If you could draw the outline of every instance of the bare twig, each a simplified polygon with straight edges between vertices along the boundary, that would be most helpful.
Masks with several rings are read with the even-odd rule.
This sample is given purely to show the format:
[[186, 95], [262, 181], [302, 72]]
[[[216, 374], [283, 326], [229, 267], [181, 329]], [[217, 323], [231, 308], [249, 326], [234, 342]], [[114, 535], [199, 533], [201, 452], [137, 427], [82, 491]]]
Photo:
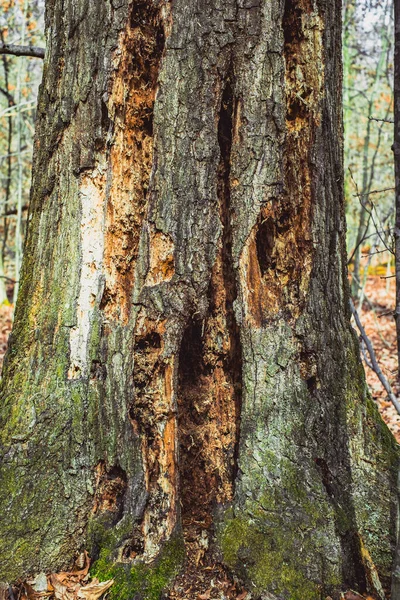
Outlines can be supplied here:
[[386, 188], [378, 190], [374, 190], [366, 193], [357, 193], [352, 195], [355, 197], [359, 197], [359, 198], [367, 196], [374, 194], [382, 193], [388, 191], [393, 191], [396, 189], [393, 187], [389, 187], [391, 188]]
[[368, 257], [387, 252], [387, 250], [385, 249], [383, 250], [378, 250], [374, 252], [370, 252], [365, 254], [360, 255], [363, 257], [361, 258], [368, 258]]
[[379, 365], [371, 342], [365, 331], [365, 330], [361, 322], [357, 311], [352, 300], [350, 298], [350, 305], [351, 311], [361, 335], [361, 337], [368, 351], [371, 360], [372, 370], [375, 372], [384, 388], [390, 400], [396, 409], [399, 415], [400, 413], [400, 403], [392, 390], [390, 384], [383, 373]]
[[377, 318], [382, 318], [386, 316], [394, 316], [394, 310], [391, 310], [383, 312], [378, 315], [377, 314]]
[[376, 118], [372, 117], [368, 117], [370, 121], [375, 121], [380, 122], [393, 124], [395, 122], [392, 120], [388, 119]]
[[363, 339], [361, 339], [361, 348], [364, 360], [367, 366], [372, 370], [374, 370], [373, 366], [368, 357], [367, 350], [366, 352], [366, 347], [365, 343]]
[[[18, 213], [17, 209], [15, 208], [14, 208], [0, 215], [0, 218], [8, 217], [10, 216], [17, 215]], [[22, 207], [22, 211], [24, 211], [28, 210], [29, 206], [30, 205], [23, 205]]]
[[[350, 175], [351, 179], [354, 185], [357, 193], [353, 195], [359, 198], [360, 203], [370, 217], [374, 226], [375, 230], [381, 241], [384, 247], [392, 254], [394, 254], [394, 250], [389, 247], [384, 239], [381, 234], [378, 227], [373, 215], [373, 211], [375, 207], [371, 200], [367, 200], [371, 203], [371, 208], [368, 208], [366, 204], [363, 201], [363, 197], [368, 196], [374, 193], [377, 193], [381, 191], [387, 191], [393, 188], [388, 188], [385, 190], [377, 190], [364, 194], [360, 194], [358, 189], [358, 185], [353, 176], [351, 168], [348, 168]], [[366, 230], [363, 237], [365, 240]]]
[[30, 46], [22, 46], [11, 44], [0, 44], [0, 54], [4, 54], [16, 56], [23, 56], [34, 57], [43, 59], [45, 55], [45, 49], [40, 47]]

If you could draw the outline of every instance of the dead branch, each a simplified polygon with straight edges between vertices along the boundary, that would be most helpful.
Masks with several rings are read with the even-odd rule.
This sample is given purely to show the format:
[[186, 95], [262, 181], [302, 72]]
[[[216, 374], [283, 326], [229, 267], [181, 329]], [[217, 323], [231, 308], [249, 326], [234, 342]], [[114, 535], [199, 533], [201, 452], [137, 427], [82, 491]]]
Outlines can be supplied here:
[[388, 123], [392, 124], [395, 122], [392, 120], [388, 119], [376, 118], [372, 117], [368, 117], [369, 120], [371, 121], [375, 121], [384, 123]]
[[[17, 209], [15, 208], [16, 209], [11, 209], [8, 211], [0, 215], [0, 219], [6, 217], [17, 215]], [[30, 205], [23, 205], [22, 208], [23, 213], [24, 211], [28, 210], [29, 206]]]
[[393, 191], [396, 189], [393, 187], [388, 187], [390, 188], [385, 188], [378, 190], [374, 190], [369, 192], [363, 193], [359, 193], [353, 194], [353, 197], [363, 197], [375, 194], [382, 193], [388, 191]]
[[45, 55], [45, 49], [40, 47], [30, 46], [22, 46], [11, 44], [0, 44], [0, 55], [4, 54], [16, 56], [21, 56], [34, 57], [43, 59]]
[[350, 298], [350, 305], [351, 311], [361, 335], [361, 337], [368, 351], [371, 361], [369, 364], [367, 361], [367, 365], [375, 372], [384, 388], [390, 400], [396, 409], [399, 415], [400, 413], [400, 404], [397, 398], [393, 392], [390, 384], [383, 373], [378, 363], [371, 341], [367, 335], [361, 322], [357, 311], [352, 300]]

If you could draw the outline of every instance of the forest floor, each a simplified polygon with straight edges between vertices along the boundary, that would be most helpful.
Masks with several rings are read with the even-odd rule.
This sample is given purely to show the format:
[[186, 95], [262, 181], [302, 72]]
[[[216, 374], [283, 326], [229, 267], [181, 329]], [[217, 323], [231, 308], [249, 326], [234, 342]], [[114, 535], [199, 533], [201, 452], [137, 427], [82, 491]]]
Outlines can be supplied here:
[[[378, 276], [370, 276], [367, 280], [364, 299], [362, 309], [358, 308], [359, 315], [366, 332], [371, 341], [379, 364], [384, 374], [391, 385], [395, 394], [400, 397], [400, 390], [397, 380], [397, 362], [396, 331], [393, 313], [395, 302], [395, 279], [385, 279]], [[376, 374], [364, 363], [367, 381], [373, 398], [378, 405], [381, 415], [394, 435], [398, 443], [400, 443], [400, 418], [391, 402], [389, 401], [386, 393]]]

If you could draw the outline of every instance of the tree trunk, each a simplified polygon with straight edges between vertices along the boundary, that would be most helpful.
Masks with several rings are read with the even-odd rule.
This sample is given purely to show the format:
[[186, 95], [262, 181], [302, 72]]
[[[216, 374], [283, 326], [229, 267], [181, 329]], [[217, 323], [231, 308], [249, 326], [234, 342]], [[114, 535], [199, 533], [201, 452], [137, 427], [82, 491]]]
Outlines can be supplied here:
[[171, 597], [188, 582], [199, 591], [216, 562], [243, 580], [254, 597], [313, 600], [350, 588], [384, 597], [381, 586], [389, 583], [395, 537], [397, 447], [367, 394], [357, 341], [350, 326], [342, 187], [340, 1], [205, 0], [90, 2], [83, 0], [47, 0], [47, 54], [39, 102], [32, 196], [18, 305], [2, 383], [0, 578], [11, 580], [29, 573], [67, 567], [80, 549], [88, 548], [95, 562], [93, 570], [99, 577], [115, 577], [110, 597], [153, 599], [182, 571]]

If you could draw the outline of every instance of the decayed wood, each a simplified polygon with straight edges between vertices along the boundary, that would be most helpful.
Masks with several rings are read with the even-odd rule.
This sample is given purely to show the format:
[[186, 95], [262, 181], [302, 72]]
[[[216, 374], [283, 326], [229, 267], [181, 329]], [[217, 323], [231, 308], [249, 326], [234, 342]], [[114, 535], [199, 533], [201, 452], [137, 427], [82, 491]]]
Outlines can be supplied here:
[[[185, 542], [189, 557], [180, 580], [189, 578], [195, 591], [217, 560], [229, 567], [258, 596], [264, 593], [313, 600], [347, 587], [380, 595], [377, 574], [386, 585], [393, 560], [396, 446], [368, 398], [356, 341], [351, 330], [344, 243], [340, 89], [340, 2], [211, 0], [194, 2], [121, 1], [118, 6], [79, 0], [49, 0], [47, 14], [48, 55], [40, 97], [31, 206], [19, 301], [2, 383], [0, 508], [8, 519], [0, 528], [1, 577], [11, 580], [25, 573], [67, 567], [77, 550], [90, 549], [99, 576], [115, 563], [133, 565], [134, 575], [127, 578], [126, 597], [154, 595], [153, 567], [161, 591], [181, 566], [182, 553], [170, 551]], [[170, 593], [179, 598], [179, 586]]]

